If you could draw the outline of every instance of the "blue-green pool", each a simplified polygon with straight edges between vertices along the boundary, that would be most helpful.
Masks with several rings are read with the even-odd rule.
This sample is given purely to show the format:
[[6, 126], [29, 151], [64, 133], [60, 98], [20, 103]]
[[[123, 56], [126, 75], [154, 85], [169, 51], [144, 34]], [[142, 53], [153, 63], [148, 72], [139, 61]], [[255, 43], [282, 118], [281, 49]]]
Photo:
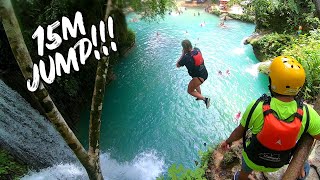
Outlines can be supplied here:
[[[238, 123], [233, 116], [239, 111], [243, 111], [249, 102], [267, 91], [267, 76], [257, 73], [257, 65], [258, 61], [253, 54], [252, 47], [243, 45], [243, 40], [254, 32], [255, 25], [234, 20], [227, 20], [225, 29], [219, 26], [219, 17], [207, 13], [202, 9], [187, 9], [181, 14], [166, 15], [164, 19], [158, 22], [147, 22], [140, 20], [136, 22], [131, 21], [137, 15], [129, 14], [127, 18], [129, 27], [136, 33], [136, 45], [121, 62], [113, 67], [117, 79], [107, 86], [104, 102], [100, 144], [103, 155], [103, 173], [110, 179], [153, 179], [160, 174], [165, 174], [168, 167], [174, 163], [183, 165], [189, 168], [195, 168], [194, 160], [199, 160], [198, 151], [208, 149], [203, 144], [215, 145], [228, 136]], [[178, 69], [174, 66], [181, 53], [181, 44], [182, 39], [188, 39], [201, 50], [208, 70], [209, 76], [202, 86], [202, 94], [211, 97], [211, 107], [207, 110], [204, 104], [187, 94], [187, 88], [190, 78], [185, 67]], [[88, 140], [88, 113], [84, 113], [79, 128], [81, 141], [87, 144]], [[230, 70], [230, 76], [225, 72]], [[217, 74], [220, 69], [222, 75]], [[200, 16], [196, 15], [200, 11]], [[138, 173], [135, 169], [140, 169]]]

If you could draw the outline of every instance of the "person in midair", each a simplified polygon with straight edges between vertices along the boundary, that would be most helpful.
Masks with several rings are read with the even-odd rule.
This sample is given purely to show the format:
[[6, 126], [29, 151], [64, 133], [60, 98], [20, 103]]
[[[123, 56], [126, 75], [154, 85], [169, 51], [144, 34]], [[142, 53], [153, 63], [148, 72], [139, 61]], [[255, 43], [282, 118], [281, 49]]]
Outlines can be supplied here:
[[188, 69], [188, 73], [192, 78], [188, 86], [188, 93], [193, 96], [196, 97], [196, 100], [203, 100], [206, 106], [206, 108], [209, 108], [210, 104], [210, 98], [206, 97], [205, 97], [201, 94], [201, 90], [200, 86], [208, 77], [208, 73], [206, 67], [205, 67], [201, 52], [199, 48], [193, 48], [191, 43], [190, 41], [186, 39], [181, 42], [182, 48], [182, 53], [181, 57], [177, 61], [176, 65], [178, 68], [184, 66]]

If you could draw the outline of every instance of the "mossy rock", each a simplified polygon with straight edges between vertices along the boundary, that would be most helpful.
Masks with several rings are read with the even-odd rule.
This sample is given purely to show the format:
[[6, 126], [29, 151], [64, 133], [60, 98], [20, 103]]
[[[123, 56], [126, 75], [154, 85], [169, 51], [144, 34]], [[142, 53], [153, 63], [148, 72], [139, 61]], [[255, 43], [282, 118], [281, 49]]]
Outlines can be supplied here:
[[221, 168], [224, 169], [231, 168], [237, 164], [241, 163], [240, 162], [240, 160], [237, 154], [233, 151], [228, 151], [230, 152], [225, 153], [222, 160], [221, 164]]
[[1, 149], [0, 150], [0, 179], [20, 179], [20, 177], [27, 173], [28, 169], [29, 168], [25, 165], [18, 162], [7, 152]]

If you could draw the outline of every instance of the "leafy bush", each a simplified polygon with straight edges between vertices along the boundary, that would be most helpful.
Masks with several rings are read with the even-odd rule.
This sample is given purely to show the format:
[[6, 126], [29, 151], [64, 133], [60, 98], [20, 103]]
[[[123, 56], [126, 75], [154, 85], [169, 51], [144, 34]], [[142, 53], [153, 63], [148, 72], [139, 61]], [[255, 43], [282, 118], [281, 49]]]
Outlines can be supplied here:
[[228, 16], [232, 17], [230, 18], [236, 19], [241, 21], [254, 23], [255, 21], [255, 17], [247, 14], [228, 14]]
[[0, 150], [0, 179], [19, 179], [19, 176], [21, 176], [26, 173], [27, 173], [27, 167], [24, 165], [22, 165], [14, 160], [8, 153], [3, 150]]
[[252, 42], [252, 46], [258, 50], [259, 52], [263, 54], [263, 60], [270, 59], [277, 56], [281, 55], [282, 51], [288, 46], [292, 43], [294, 37], [292, 35], [273, 33], [261, 37], [263, 38], [260, 39]]
[[282, 55], [289, 55], [297, 59], [303, 66], [305, 70], [306, 74], [306, 81], [305, 85], [301, 91], [300, 96], [307, 100], [313, 100], [320, 92], [320, 29], [312, 31], [308, 34], [296, 36], [296, 35], [281, 34], [275, 33], [269, 34], [258, 40], [251, 42], [254, 48], [258, 49], [263, 55], [265, 59], [272, 59], [277, 56]]
[[216, 8], [213, 8], [211, 12], [211, 13], [216, 15], [219, 16], [222, 14], [220, 10]]
[[[186, 168], [182, 165], [176, 166], [178, 165], [174, 164], [169, 168], [168, 173], [168, 178], [166, 178], [170, 180], [187, 179], [206, 180], [205, 175], [205, 169], [206, 171], [208, 167], [208, 163], [214, 150], [214, 148], [209, 147], [207, 151], [204, 152], [200, 151], [199, 152], [200, 160], [201, 160], [200, 164], [197, 164], [197, 168], [193, 170]], [[162, 175], [162, 177], [157, 178], [157, 180], [163, 180], [165, 179]]]
[[128, 29], [127, 33], [127, 37], [125, 41], [125, 42], [122, 43], [128, 46], [131, 46], [135, 41], [135, 33], [130, 29]]
[[318, 19], [315, 14], [316, 10], [313, 1], [305, 0], [298, 1], [290, 0], [289, 1], [283, 0], [254, 0], [253, 5], [255, 10], [256, 24], [256, 29], [262, 30], [263, 29], [271, 30], [280, 33], [287, 32], [291, 33], [297, 31], [297, 28], [301, 25], [306, 32], [313, 29], [317, 28], [320, 24]]
[[291, 46], [288, 46], [284, 49], [283, 54], [285, 55], [289, 55], [297, 59], [303, 66], [305, 70], [306, 74], [306, 81], [305, 86], [302, 90], [302, 95], [305, 99], [312, 100], [320, 91], [320, 29], [310, 33], [310, 36], [305, 35], [301, 36], [294, 41]]

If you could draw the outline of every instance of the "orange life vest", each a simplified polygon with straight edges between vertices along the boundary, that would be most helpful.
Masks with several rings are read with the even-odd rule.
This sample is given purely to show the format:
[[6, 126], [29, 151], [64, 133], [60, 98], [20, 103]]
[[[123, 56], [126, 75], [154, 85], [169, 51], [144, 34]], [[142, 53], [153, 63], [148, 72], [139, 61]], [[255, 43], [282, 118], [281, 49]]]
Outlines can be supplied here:
[[[264, 95], [259, 98], [249, 112], [243, 137], [244, 143], [243, 145], [249, 159], [256, 164], [267, 167], [275, 168], [279, 168], [288, 163], [290, 160], [295, 148], [297, 142], [300, 129], [302, 124], [303, 110], [303, 105], [302, 101], [297, 101], [297, 111], [288, 118], [294, 116], [293, 121], [289, 122], [280, 119], [276, 116], [276, 112], [270, 108], [271, 97]], [[257, 134], [252, 136], [250, 144], [246, 148], [246, 139], [245, 134], [247, 129], [253, 112], [256, 107], [263, 100], [263, 107], [264, 123], [261, 131]], [[306, 128], [305, 126], [304, 134], [308, 128], [309, 122], [308, 107], [306, 106], [307, 118]]]
[[204, 62], [204, 60], [200, 51], [196, 49], [194, 49], [191, 53], [191, 55], [194, 61], [194, 65], [197, 66], [199, 66], [203, 64]]

